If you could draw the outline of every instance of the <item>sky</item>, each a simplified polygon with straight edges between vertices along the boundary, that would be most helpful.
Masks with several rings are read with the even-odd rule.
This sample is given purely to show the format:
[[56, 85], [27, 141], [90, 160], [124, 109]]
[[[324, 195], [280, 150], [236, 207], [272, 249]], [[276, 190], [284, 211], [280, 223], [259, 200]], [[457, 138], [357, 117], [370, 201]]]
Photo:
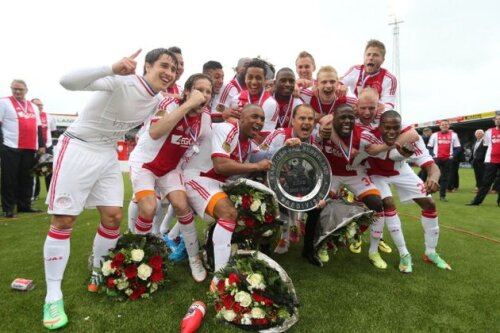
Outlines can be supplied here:
[[212, 1], [201, 0], [163, 1], [144, 0], [136, 2], [108, 0], [62, 1], [17, 0], [0, 2], [0, 28], [3, 43], [0, 55], [0, 97], [11, 95], [10, 84], [13, 79], [24, 79], [29, 87], [27, 98], [41, 98], [48, 113], [77, 113], [82, 109], [90, 93], [65, 91], [59, 84], [59, 78], [65, 73], [74, 69], [111, 64], [142, 47], [138, 68], [142, 68], [144, 56], [150, 49], [175, 45], [182, 48], [186, 69], [181, 81], [185, 81], [189, 75], [200, 71], [204, 62], [217, 59], [224, 67], [226, 83], [233, 77], [233, 68], [240, 57], [262, 56], [277, 67], [294, 67], [298, 52], [306, 50], [315, 56], [317, 66], [332, 65], [342, 75], [353, 65], [362, 63], [365, 44], [370, 39], [378, 39], [385, 43], [387, 51], [384, 67], [393, 72], [394, 46], [392, 20], [394, 11], [401, 22], [399, 29], [399, 52], [400, 74], [398, 84], [401, 94], [401, 105], [396, 108], [401, 111], [404, 123], [416, 123], [496, 110], [500, 110], [500, 19], [500, 2], [491, 0], [464, 1], [430, 0], [386, 0], [374, 1], [362, 0], [340, 1], [331, 0], [283, 1], [255, 0], [248, 2], [230, 0]]

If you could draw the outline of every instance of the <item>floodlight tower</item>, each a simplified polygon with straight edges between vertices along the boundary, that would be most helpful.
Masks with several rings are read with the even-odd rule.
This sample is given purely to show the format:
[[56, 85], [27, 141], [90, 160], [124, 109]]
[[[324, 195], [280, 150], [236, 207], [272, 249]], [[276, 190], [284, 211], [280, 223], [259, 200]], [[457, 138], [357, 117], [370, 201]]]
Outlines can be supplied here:
[[388, 24], [393, 26], [393, 58], [392, 71], [398, 82], [397, 88], [396, 103], [399, 112], [402, 116], [402, 103], [401, 99], [402, 83], [400, 71], [399, 38], [399, 25], [403, 23], [404, 21], [398, 19], [394, 13], [393, 20]]

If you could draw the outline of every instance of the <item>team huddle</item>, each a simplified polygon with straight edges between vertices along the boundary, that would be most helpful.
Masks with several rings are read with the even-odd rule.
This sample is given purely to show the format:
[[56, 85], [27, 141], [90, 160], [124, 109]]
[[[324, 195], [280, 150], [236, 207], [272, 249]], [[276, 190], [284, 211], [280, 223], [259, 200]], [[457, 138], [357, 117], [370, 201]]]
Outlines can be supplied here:
[[[390, 186], [397, 189], [401, 202], [415, 201], [422, 209], [421, 219], [425, 241], [424, 259], [443, 269], [452, 269], [436, 252], [439, 234], [436, 206], [430, 194], [439, 189], [439, 171], [418, 133], [410, 126], [405, 126], [394, 108], [397, 85], [395, 77], [381, 67], [385, 56], [385, 46], [377, 40], [370, 40], [365, 49], [363, 65], [353, 66], [341, 79], [333, 66], [321, 66], [312, 79], [316, 68], [313, 56], [302, 51], [296, 59], [297, 78], [292, 68], [281, 68], [275, 73], [271, 65], [260, 59], [239, 59], [234, 79], [223, 85], [224, 73], [221, 64], [215, 61], [206, 62], [202, 73], [192, 74], [181, 88], [177, 83], [185, 68], [180, 48], [155, 49], [146, 54], [143, 75], [136, 75], [138, 51], [112, 65], [75, 71], [64, 76], [60, 83], [68, 90], [94, 91], [92, 99], [61, 137], [54, 151], [53, 179], [47, 196], [48, 212], [52, 214], [51, 225], [44, 246], [45, 271], [47, 286], [43, 323], [46, 328], [57, 329], [68, 323], [64, 309], [61, 283], [69, 257], [72, 228], [78, 215], [86, 208], [97, 207], [101, 218], [92, 249], [94, 271], [89, 286], [89, 291], [96, 291], [101, 279], [98, 269], [103, 258], [118, 241], [124, 195], [124, 184], [114, 145], [130, 130], [141, 126], [137, 136], [137, 144], [129, 158], [134, 207], [137, 215], [129, 227], [134, 234], [152, 233], [159, 200], [167, 199], [178, 222], [166, 236], [172, 241], [182, 234], [193, 279], [197, 282], [205, 281], [207, 273], [200, 259], [198, 238], [193, 216], [216, 221], [213, 237], [215, 271], [221, 269], [228, 263], [231, 252], [231, 238], [236, 226], [237, 210], [221, 186], [230, 181], [257, 172], [270, 170], [272, 155], [284, 145], [312, 144], [320, 149], [330, 164], [332, 175], [331, 195], [336, 196], [344, 186], [370, 209], [376, 212], [377, 217], [370, 230], [369, 260], [380, 270], [388, 267], [379, 252], [385, 223], [400, 255], [399, 271], [412, 273], [412, 257], [407, 249]], [[307, 213], [302, 255], [313, 265], [322, 266], [325, 260], [313, 247], [313, 234], [326, 201]], [[290, 212], [290, 218], [283, 228], [275, 253], [287, 253], [291, 235], [290, 228], [297, 216]], [[429, 171], [424, 183], [412, 170], [409, 161]], [[215, 276], [210, 283], [211, 289], [218, 283]], [[355, 248], [360, 251], [361, 242]]]

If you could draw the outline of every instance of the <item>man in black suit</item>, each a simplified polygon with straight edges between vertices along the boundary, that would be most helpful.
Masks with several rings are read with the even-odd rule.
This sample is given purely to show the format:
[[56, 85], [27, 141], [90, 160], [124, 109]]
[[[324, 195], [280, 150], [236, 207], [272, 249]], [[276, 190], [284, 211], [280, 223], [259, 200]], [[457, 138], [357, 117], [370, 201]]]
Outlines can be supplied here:
[[483, 141], [484, 131], [478, 128], [475, 132], [476, 141], [473, 148], [471, 159], [472, 166], [474, 170], [476, 185], [475, 192], [477, 192], [481, 184], [482, 179], [484, 174], [484, 164], [485, 154], [488, 147], [483, 145]]

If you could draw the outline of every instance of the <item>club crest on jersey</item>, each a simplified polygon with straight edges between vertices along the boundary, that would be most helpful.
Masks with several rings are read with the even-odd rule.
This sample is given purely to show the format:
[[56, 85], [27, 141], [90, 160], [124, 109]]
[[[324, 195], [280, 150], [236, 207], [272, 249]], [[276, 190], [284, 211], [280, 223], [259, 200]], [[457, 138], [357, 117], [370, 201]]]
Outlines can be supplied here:
[[260, 146], [260, 150], [267, 151], [269, 150], [270, 146], [268, 144], [264, 143]]
[[223, 104], [218, 104], [216, 107], [216, 111], [221, 112], [223, 112], [225, 108]]

